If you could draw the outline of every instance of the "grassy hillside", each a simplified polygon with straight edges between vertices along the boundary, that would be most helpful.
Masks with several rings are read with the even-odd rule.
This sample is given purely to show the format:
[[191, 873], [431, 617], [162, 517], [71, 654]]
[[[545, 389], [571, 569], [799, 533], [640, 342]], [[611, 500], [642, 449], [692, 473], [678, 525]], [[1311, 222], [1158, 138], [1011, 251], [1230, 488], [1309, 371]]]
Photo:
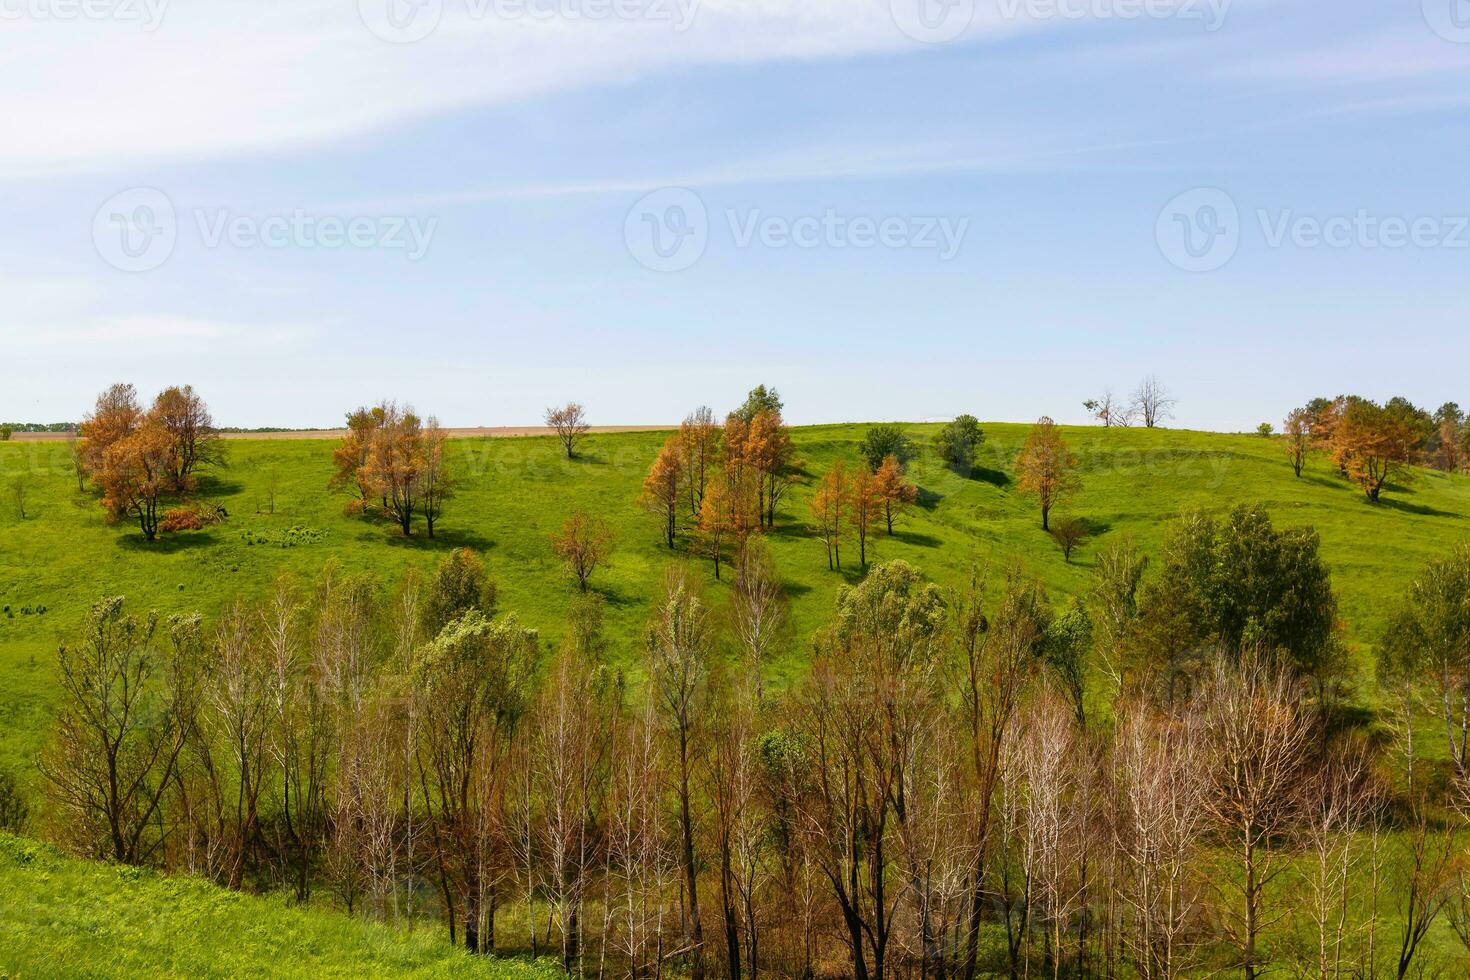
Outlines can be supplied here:
[[50, 847], [0, 833], [0, 947], [0, 977], [214, 977], [256, 975], [283, 977], [476, 977], [491, 980], [531, 980], [560, 974], [530, 964], [474, 958], [450, 946], [440, 930], [422, 925], [412, 934], [327, 911], [292, 908], [275, 899], [250, 897], [188, 878], [172, 877], [67, 858]]
[[[411, 565], [429, 569], [449, 548], [466, 545], [482, 551], [500, 587], [501, 603], [554, 638], [571, 588], [548, 545], [548, 535], [579, 507], [606, 519], [616, 531], [616, 553], [593, 582], [604, 596], [617, 657], [634, 666], [641, 660], [638, 640], [661, 569], [671, 558], [652, 519], [635, 506], [641, 482], [664, 434], [624, 433], [589, 438], [582, 458], [567, 462], [552, 439], [458, 439], [451, 444], [466, 483], [447, 511], [438, 540], [400, 538], [392, 525], [344, 516], [344, 498], [326, 493], [333, 442], [314, 440], [244, 440], [227, 442], [229, 466], [207, 480], [203, 492], [230, 511], [225, 524], [145, 544], [135, 525], [106, 525], [93, 493], [78, 493], [64, 443], [0, 443], [0, 597], [0, 693], [0, 765], [18, 765], [33, 754], [44, 726], [54, 648], [100, 594], [124, 594], [133, 609], [212, 612], [233, 601], [260, 596], [282, 571], [309, 580], [330, 558], [349, 570], [371, 571], [387, 582]], [[1427, 559], [1470, 535], [1470, 478], [1423, 472], [1410, 488], [1395, 488], [1375, 507], [1319, 459], [1295, 479], [1276, 441], [1263, 438], [1165, 430], [1075, 428], [1064, 432], [1082, 463], [1083, 490], [1056, 513], [1086, 517], [1101, 533], [1068, 564], [1041, 529], [1034, 503], [1016, 492], [1009, 473], [1026, 426], [992, 424], [974, 477], [962, 479], [941, 466], [926, 449], [933, 425], [910, 428], [927, 452], [910, 469], [924, 496], [894, 538], [878, 537], [869, 559], [906, 558], [940, 583], [955, 582], [976, 560], [989, 565], [995, 578], [1016, 564], [1045, 581], [1057, 601], [1087, 588], [1097, 545], [1111, 536], [1131, 533], [1146, 551], [1156, 551], [1169, 520], [1188, 508], [1223, 510], [1240, 502], [1262, 502], [1281, 526], [1312, 525], [1320, 531], [1350, 637], [1362, 653], [1381, 627], [1386, 606]], [[805, 661], [808, 639], [826, 618], [836, 586], [856, 576], [856, 547], [844, 548], [844, 571], [828, 572], [823, 545], [810, 534], [806, 487], [791, 494], [771, 541], [792, 601], [796, 637], [778, 671], [789, 680]], [[793, 440], [810, 473], [818, 475], [839, 457], [855, 461], [864, 425], [796, 429]], [[26, 519], [19, 519], [9, 488], [17, 477], [26, 487]], [[265, 513], [266, 489], [276, 484], [275, 513]]]

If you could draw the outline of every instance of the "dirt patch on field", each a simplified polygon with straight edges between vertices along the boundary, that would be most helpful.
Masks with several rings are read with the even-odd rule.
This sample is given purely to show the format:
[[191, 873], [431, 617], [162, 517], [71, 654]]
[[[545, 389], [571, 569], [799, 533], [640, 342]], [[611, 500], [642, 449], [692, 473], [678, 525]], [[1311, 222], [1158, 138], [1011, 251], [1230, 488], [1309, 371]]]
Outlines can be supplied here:
[[[452, 438], [467, 438], [480, 437], [503, 438], [554, 435], [554, 430], [545, 426], [500, 426], [486, 427], [451, 428], [446, 431]], [[346, 433], [347, 429], [329, 429], [282, 432], [245, 433], [222, 433], [223, 439], [270, 440], [341, 439]], [[607, 433], [667, 431], [678, 427], [667, 425], [630, 425], [626, 426], [594, 426], [589, 429], [590, 434]], [[11, 441], [61, 441], [71, 437], [66, 433], [15, 432]]]

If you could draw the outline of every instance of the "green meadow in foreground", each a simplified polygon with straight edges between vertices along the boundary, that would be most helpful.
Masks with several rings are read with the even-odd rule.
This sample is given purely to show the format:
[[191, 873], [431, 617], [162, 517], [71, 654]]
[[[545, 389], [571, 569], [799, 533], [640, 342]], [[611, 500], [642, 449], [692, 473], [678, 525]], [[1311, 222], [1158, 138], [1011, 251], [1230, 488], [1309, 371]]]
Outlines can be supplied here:
[[[449, 445], [463, 486], [447, 507], [437, 538], [402, 538], [390, 522], [346, 516], [343, 496], [327, 492], [334, 442], [327, 440], [229, 440], [226, 467], [207, 473], [201, 493], [230, 513], [222, 524], [145, 543], [135, 523], [108, 525], [92, 491], [79, 492], [65, 442], [0, 443], [0, 606], [0, 763], [27, 777], [48, 723], [55, 646], [69, 636], [87, 607], [103, 595], [124, 595], [131, 610], [217, 612], [231, 602], [259, 599], [282, 572], [309, 582], [331, 560], [349, 572], [370, 572], [388, 587], [409, 567], [429, 570], [449, 549], [466, 545], [482, 553], [500, 589], [500, 610], [516, 612], [549, 640], [561, 635], [560, 619], [573, 590], [547, 539], [579, 508], [608, 522], [615, 534], [615, 553], [591, 581], [604, 598], [615, 660], [640, 671], [643, 627], [664, 565], [689, 559], [687, 537], [673, 553], [661, 543], [657, 521], [637, 506], [642, 480], [666, 433], [591, 435], [575, 460], [567, 461], [553, 438], [457, 439]], [[1357, 662], [1358, 698], [1370, 707], [1375, 699], [1370, 653], [1390, 604], [1427, 560], [1470, 536], [1470, 478], [1423, 471], [1373, 505], [1319, 457], [1296, 479], [1277, 440], [1176, 430], [1069, 428], [1063, 434], [1081, 463], [1082, 490], [1053, 513], [1087, 519], [1096, 535], [1068, 561], [1040, 527], [1037, 505], [1014, 489], [1013, 461], [1028, 426], [990, 423], [974, 475], [964, 479], [941, 465], [927, 445], [937, 426], [907, 427], [924, 452], [908, 469], [923, 493], [892, 538], [877, 534], [868, 560], [907, 559], [940, 584], [957, 583], [978, 563], [995, 584], [1014, 567], [1043, 580], [1056, 604], [1089, 588], [1096, 549], [1110, 537], [1130, 533], [1146, 553], [1156, 553], [1171, 520], [1193, 507], [1219, 513], [1239, 503], [1264, 503], [1278, 526], [1314, 526], [1320, 534]], [[786, 500], [769, 540], [792, 603], [793, 634], [774, 682], [789, 683], [806, 663], [812, 635], [828, 619], [837, 587], [859, 577], [855, 544], [843, 545], [841, 572], [828, 572], [823, 544], [811, 534], [810, 484], [838, 458], [855, 465], [865, 424], [795, 428], [793, 442], [809, 476]], [[20, 519], [10, 488], [18, 478], [25, 488], [25, 517]], [[696, 566], [718, 596], [724, 589], [706, 560]]]
[[222, 977], [247, 975], [281, 977], [465, 977], [489, 980], [533, 980], [561, 975], [550, 967], [473, 956], [449, 945], [436, 927], [424, 926], [411, 933], [329, 911], [288, 906], [281, 899], [253, 897], [192, 879], [68, 858], [49, 846], [0, 833], [0, 971], [5, 977]]

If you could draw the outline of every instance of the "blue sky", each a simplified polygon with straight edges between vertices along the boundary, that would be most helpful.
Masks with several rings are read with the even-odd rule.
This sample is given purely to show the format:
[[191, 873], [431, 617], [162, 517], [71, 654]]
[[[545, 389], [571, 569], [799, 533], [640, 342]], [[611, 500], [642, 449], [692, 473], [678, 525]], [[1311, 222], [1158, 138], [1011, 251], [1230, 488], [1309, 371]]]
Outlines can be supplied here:
[[984, 419], [1083, 421], [1083, 399], [1157, 374], [1178, 397], [1178, 426], [1248, 429], [1319, 393], [1404, 394], [1427, 405], [1470, 400], [1466, 287], [1470, 264], [1470, 0], [1211, 0], [616, 0], [173, 0], [101, 0], [84, 16], [60, 0], [0, 0], [0, 276], [0, 418], [43, 421], [77, 418], [107, 383], [129, 379], [146, 392], [188, 380], [205, 393], [222, 425], [334, 425], [354, 405], [392, 396], [453, 425], [533, 424], [548, 403], [577, 398], [600, 423], [675, 422], [700, 402], [726, 411], [756, 382], [779, 387], [792, 422], [935, 418], [968, 411]]

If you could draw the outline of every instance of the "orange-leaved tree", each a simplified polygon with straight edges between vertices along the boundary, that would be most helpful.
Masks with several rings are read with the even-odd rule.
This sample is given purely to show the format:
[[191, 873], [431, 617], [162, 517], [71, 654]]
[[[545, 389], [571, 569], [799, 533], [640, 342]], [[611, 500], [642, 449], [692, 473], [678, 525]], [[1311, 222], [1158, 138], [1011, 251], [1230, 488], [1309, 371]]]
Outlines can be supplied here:
[[816, 534], [824, 540], [830, 570], [840, 568], [840, 542], [846, 526], [847, 503], [849, 480], [844, 463], [840, 459], [828, 470], [819, 483], [809, 503], [811, 512], [816, 522]]
[[191, 385], [168, 387], [156, 397], [151, 413], [170, 435], [173, 444], [169, 475], [174, 492], [183, 492], [193, 488], [193, 473], [198, 466], [223, 462], [222, 444], [207, 405]]
[[359, 408], [346, 416], [347, 433], [333, 454], [333, 474], [328, 483], [329, 490], [348, 489], [356, 492], [358, 498], [349, 505], [350, 510], [364, 510], [369, 508], [372, 488], [367, 484], [365, 467], [369, 451], [378, 433], [396, 412], [396, 408], [389, 402], [381, 402], [376, 406]]
[[671, 436], [664, 444], [645, 478], [640, 504], [657, 517], [661, 525], [667, 547], [674, 548], [678, 525], [678, 516], [682, 501], [685, 476], [684, 459], [680, 436]]
[[691, 517], [698, 518], [708, 480], [718, 458], [721, 429], [715, 422], [712, 410], [706, 406], [701, 406], [683, 420], [678, 435], [688, 495], [688, 500]]
[[597, 567], [605, 560], [611, 549], [612, 533], [604, 522], [588, 515], [582, 511], [576, 511], [565, 522], [559, 534], [553, 535], [551, 540], [554, 552], [563, 560], [569, 574], [574, 578], [581, 592], [588, 591], [590, 578]]
[[1043, 416], [1031, 429], [1017, 458], [1018, 490], [1036, 496], [1040, 504], [1043, 530], [1049, 531], [1049, 515], [1053, 506], [1079, 488], [1080, 482], [1075, 474], [1079, 461], [1068, 449], [1055, 423], [1051, 418]]
[[874, 474], [865, 465], [855, 467], [849, 485], [847, 509], [848, 521], [859, 546], [860, 565], [866, 568], [866, 545], [870, 531], [883, 516], [884, 498]]
[[157, 538], [161, 517], [160, 500], [172, 487], [172, 438], [162, 424], [151, 418], [146, 419], [131, 432], [108, 447], [95, 477], [103, 492], [103, 504], [111, 521], [130, 516], [137, 519], [145, 539], [151, 542]]
[[895, 456], [890, 454], [886, 456], [874, 474], [874, 478], [883, 503], [883, 515], [886, 525], [887, 532], [891, 537], [895, 523], [906, 508], [918, 500], [918, 487], [905, 480], [901, 465]]
[[779, 501], [792, 484], [793, 475], [798, 466], [794, 453], [789, 431], [778, 411], [762, 410], [752, 419], [746, 434], [745, 454], [757, 477], [756, 489], [758, 522], [766, 527], [774, 527], [775, 514]]
[[401, 412], [389, 405], [390, 412], [371, 440], [361, 472], [361, 480], [393, 516], [405, 537], [412, 535], [412, 516], [418, 508], [422, 488], [421, 477], [425, 463], [421, 422], [409, 407]]
[[1369, 500], [1378, 501], [1383, 487], [1391, 480], [1407, 482], [1411, 473], [1410, 466], [1419, 459], [1422, 440], [1421, 424], [1413, 415], [1394, 404], [1383, 406], [1366, 399], [1351, 397], [1343, 400], [1332, 431], [1332, 456], [1344, 473], [1357, 482]]

